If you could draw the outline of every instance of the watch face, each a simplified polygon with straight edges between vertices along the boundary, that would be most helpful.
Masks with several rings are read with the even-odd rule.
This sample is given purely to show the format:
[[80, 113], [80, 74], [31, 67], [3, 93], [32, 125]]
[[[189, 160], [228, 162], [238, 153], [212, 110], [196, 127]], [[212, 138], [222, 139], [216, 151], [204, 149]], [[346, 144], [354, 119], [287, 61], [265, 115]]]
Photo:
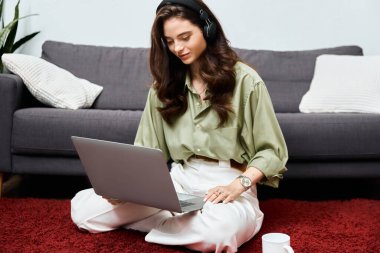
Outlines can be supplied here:
[[242, 185], [246, 188], [252, 187], [251, 186], [252, 182], [251, 181], [248, 177], [242, 176], [241, 175], [240, 180]]
[[250, 187], [251, 186], [251, 182], [248, 178], [244, 177], [243, 179], [242, 177], [242, 184], [246, 187]]

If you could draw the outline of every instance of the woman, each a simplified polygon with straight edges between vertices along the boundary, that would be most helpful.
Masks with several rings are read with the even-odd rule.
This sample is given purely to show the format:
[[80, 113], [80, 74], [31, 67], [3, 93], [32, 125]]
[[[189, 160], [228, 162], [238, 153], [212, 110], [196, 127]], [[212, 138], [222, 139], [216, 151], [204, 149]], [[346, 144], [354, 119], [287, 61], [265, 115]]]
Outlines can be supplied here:
[[79, 228], [94, 232], [108, 231], [121, 227], [147, 232], [146, 241], [169, 245], [183, 245], [193, 250], [223, 252], [236, 252], [238, 247], [253, 237], [260, 229], [263, 219], [263, 214], [260, 210], [256, 191], [256, 183], [261, 183], [277, 187], [287, 160], [287, 148], [273, 110], [270, 98], [262, 80], [253, 69], [241, 62], [230, 47], [219, 23], [206, 5], [201, 0], [163, 1], [157, 9], [156, 18], [152, 27], [150, 65], [154, 81], [153, 86], [150, 90], [134, 144], [161, 149], [168, 160], [172, 160], [171, 176], [177, 191], [204, 196], [205, 205], [202, 210], [179, 214], [140, 205], [102, 198], [91, 189], [79, 192], [72, 201], [72, 218]]

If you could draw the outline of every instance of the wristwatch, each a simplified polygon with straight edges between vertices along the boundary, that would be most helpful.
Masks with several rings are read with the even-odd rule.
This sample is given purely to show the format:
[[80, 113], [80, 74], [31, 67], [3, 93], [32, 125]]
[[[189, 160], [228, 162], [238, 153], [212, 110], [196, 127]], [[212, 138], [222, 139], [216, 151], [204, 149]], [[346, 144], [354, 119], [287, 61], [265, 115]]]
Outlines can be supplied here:
[[247, 190], [252, 186], [252, 182], [250, 178], [246, 176], [242, 175], [239, 175], [237, 178], [237, 180], [238, 178], [241, 184], [245, 189], [246, 190]]

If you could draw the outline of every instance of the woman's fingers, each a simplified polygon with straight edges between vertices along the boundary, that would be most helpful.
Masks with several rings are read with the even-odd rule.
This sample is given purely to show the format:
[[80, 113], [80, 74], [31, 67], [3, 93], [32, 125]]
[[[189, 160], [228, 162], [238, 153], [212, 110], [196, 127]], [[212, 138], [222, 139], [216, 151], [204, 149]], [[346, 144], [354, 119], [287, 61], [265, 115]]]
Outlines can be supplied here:
[[204, 199], [205, 203], [207, 201], [211, 201], [211, 202], [215, 200], [218, 196], [217, 192], [215, 188], [214, 188], [210, 190], [206, 193], [206, 195]]
[[220, 192], [217, 198], [215, 198], [213, 202], [214, 204], [222, 202], [224, 202], [224, 200], [231, 194], [224, 192]]
[[220, 202], [227, 203], [232, 201], [239, 197], [245, 190], [241, 185], [239, 181], [235, 180], [226, 186], [218, 186], [211, 189], [207, 192], [204, 201], [209, 201], [215, 204]]
[[231, 201], [234, 199], [235, 199], [231, 194], [230, 190], [227, 187], [223, 186], [219, 186], [209, 190], [206, 194], [204, 201], [209, 201], [215, 204], [221, 202], [228, 203], [224, 201], [228, 198], [230, 202]]
[[236, 196], [230, 195], [226, 197], [223, 201], [224, 204], [225, 202], [225, 204], [230, 202], [236, 199]]

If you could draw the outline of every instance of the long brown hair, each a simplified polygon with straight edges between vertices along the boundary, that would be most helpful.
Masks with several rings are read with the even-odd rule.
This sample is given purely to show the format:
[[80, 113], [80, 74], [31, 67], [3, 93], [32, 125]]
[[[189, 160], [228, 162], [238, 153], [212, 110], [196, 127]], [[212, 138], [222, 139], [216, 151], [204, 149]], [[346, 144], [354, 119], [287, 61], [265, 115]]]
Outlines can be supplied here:
[[[171, 124], [179, 117], [186, 112], [188, 106], [186, 94], [185, 83], [186, 74], [190, 67], [185, 64], [167, 48], [163, 30], [163, 25], [165, 21], [172, 17], [177, 17], [188, 20], [193, 24], [203, 30], [204, 23], [200, 18], [199, 13], [180, 5], [173, 4], [164, 6], [158, 11], [152, 27], [151, 36], [150, 67], [154, 81], [154, 87], [157, 92], [157, 96], [164, 105], [162, 108], [157, 108], [165, 121]], [[229, 118], [229, 114], [233, 112], [231, 104], [231, 100], [235, 84], [235, 77], [234, 66], [239, 59], [235, 52], [232, 50], [219, 22], [207, 6], [201, 0], [194, 0], [198, 5], [208, 13], [209, 18], [213, 21], [216, 26], [217, 32], [214, 39], [207, 41], [207, 46], [204, 52], [198, 59], [200, 66], [200, 77], [208, 85], [208, 94], [206, 98], [210, 101], [212, 109], [216, 111], [220, 119], [219, 126], [221, 126], [227, 122]]]

